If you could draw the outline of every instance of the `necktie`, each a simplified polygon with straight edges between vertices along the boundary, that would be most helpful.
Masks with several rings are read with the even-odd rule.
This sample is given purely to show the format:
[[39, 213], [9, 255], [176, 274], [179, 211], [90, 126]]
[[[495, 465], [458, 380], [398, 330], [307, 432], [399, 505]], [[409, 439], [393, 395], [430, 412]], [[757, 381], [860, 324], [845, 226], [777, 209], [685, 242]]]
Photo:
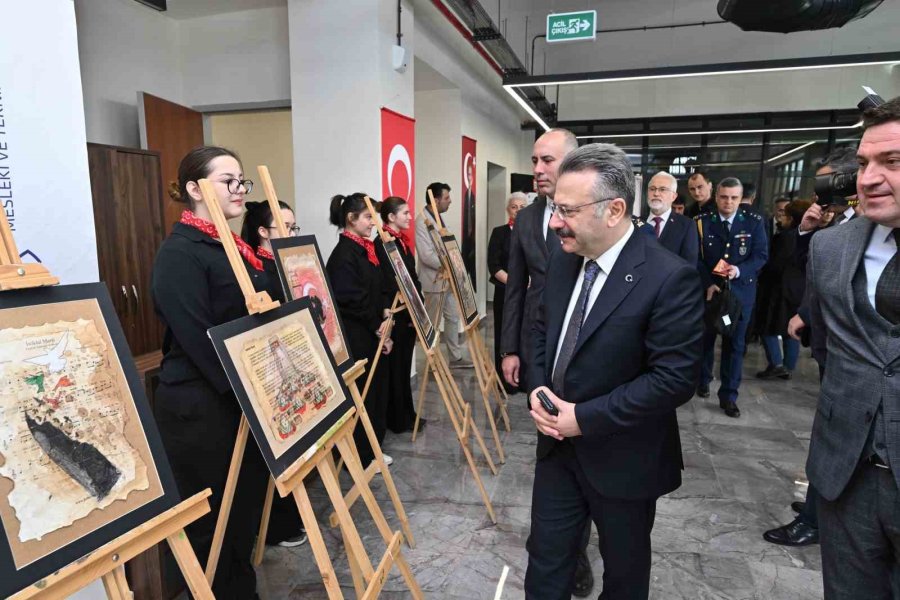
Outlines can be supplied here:
[[729, 221], [725, 220], [723, 222], [724, 229], [725, 227], [726, 236], [730, 236], [731, 224]]
[[657, 216], [652, 219], [654, 222], [654, 231], [657, 238], [659, 238], [661, 233], [661, 226], [662, 218], [659, 216]]
[[553, 374], [552, 383], [554, 393], [562, 398], [565, 373], [573, 355], [584, 319], [588, 299], [594, 283], [601, 270], [599, 265], [591, 259], [585, 266], [583, 284], [575, 306], [567, 327], [562, 345]]
[[[896, 252], [886, 266], [877, 283], [875, 295], [875, 310], [888, 321], [895, 325], [900, 324], [900, 257], [900, 252]], [[900, 247], [900, 228], [893, 228], [892, 234], [898, 247]]]

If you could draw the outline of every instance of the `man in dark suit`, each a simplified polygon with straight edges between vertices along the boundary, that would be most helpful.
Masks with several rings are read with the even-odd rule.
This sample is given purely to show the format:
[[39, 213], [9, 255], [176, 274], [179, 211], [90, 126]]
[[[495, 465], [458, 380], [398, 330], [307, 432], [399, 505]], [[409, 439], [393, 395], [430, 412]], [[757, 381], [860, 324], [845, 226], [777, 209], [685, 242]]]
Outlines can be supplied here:
[[[514, 192], [508, 199], [506, 209], [508, 221], [492, 230], [488, 245], [488, 269], [491, 281], [494, 286], [493, 304], [494, 324], [494, 346], [495, 362], [498, 373], [502, 372], [500, 356], [501, 352], [501, 336], [503, 320], [505, 294], [508, 275], [508, 269], [511, 233], [513, 229], [518, 212], [526, 206], [527, 198], [523, 192]], [[518, 390], [504, 381], [508, 394]]]
[[[739, 207], [742, 195], [741, 181], [729, 176], [720, 182], [716, 191], [716, 212], [703, 214], [696, 218], [701, 237], [698, 266], [705, 290], [707, 303], [715, 294], [721, 292], [726, 281], [742, 306], [740, 318], [730, 337], [723, 338], [720, 371], [721, 385], [718, 392], [719, 405], [728, 417], [740, 417], [737, 401], [742, 375], [745, 339], [754, 306], [758, 273], [768, 260], [768, 244], [762, 217]], [[697, 393], [702, 398], [709, 398], [709, 384], [712, 380], [717, 332], [714, 327], [707, 325], [704, 341], [703, 371]], [[724, 261], [727, 274], [722, 275], [712, 272]]]
[[[526, 598], [536, 600], [568, 599], [574, 576], [578, 542], [589, 518], [597, 525], [604, 567], [602, 600], [647, 599], [649, 591], [651, 552], [650, 536], [658, 497], [680, 487], [682, 462], [676, 407], [690, 400], [700, 371], [703, 301], [697, 268], [676, 257], [649, 236], [637, 233], [629, 216], [634, 197], [634, 180], [628, 155], [611, 144], [589, 144], [568, 155], [560, 167], [551, 224], [560, 237], [562, 251], [551, 255], [541, 310], [532, 330], [533, 361], [528, 370], [529, 407], [539, 432], [525, 586]], [[555, 417], [543, 408], [537, 394], [543, 392], [559, 413]]]
[[650, 212], [647, 222], [642, 228], [643, 232], [651, 235], [658, 240], [661, 245], [690, 263], [695, 264], [698, 258], [698, 238], [694, 221], [674, 211], [671, 206], [677, 195], [677, 179], [666, 171], [661, 171], [652, 177], [647, 187], [647, 201]]
[[896, 98], [863, 114], [863, 133], [857, 153], [859, 167], [857, 187], [864, 216], [817, 233], [811, 241], [807, 270], [812, 332], [823, 331], [827, 350], [827, 363], [811, 437], [807, 474], [820, 495], [818, 511], [825, 598], [880, 600], [893, 598], [892, 581], [896, 582], [900, 547], [900, 429], [896, 425], [900, 411], [900, 264], [900, 140], [900, 98]]
[[694, 201], [694, 204], [690, 205], [685, 212], [688, 217], [693, 218], [701, 214], [710, 213], [714, 213], [716, 204], [713, 198], [713, 187], [710, 179], [703, 171], [695, 171], [688, 179], [688, 190], [689, 194]]
[[[533, 147], [532, 162], [536, 187], [539, 195], [535, 201], [517, 214], [517, 226], [511, 231], [510, 250], [501, 342], [502, 369], [504, 378], [509, 385], [525, 387], [527, 369], [532, 365], [530, 333], [541, 301], [549, 256], [559, 245], [559, 238], [549, 226], [551, 215], [549, 203], [554, 197], [558, 167], [566, 155], [578, 148], [577, 138], [570, 131], [562, 129], [551, 129], [537, 139]], [[579, 597], [586, 597], [594, 586], [593, 574], [585, 551], [590, 539], [590, 523], [585, 527], [577, 560], [576, 577], [573, 594]]]

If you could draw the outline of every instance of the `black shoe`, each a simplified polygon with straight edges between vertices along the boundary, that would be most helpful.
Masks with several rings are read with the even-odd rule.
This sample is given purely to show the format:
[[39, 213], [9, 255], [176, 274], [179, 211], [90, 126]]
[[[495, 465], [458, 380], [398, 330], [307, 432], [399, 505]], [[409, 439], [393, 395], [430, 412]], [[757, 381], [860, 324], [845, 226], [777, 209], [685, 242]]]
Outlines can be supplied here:
[[772, 377], [772, 373], [778, 368], [771, 365], [768, 365], [764, 370], [756, 373], [755, 377], [762, 379], [769, 379]]
[[698, 386], [696, 393], [698, 397], [705, 398], [709, 398], [710, 394], [709, 384], [702, 384]]
[[720, 401], [720, 406], [724, 411], [727, 416], [733, 418], [739, 418], [741, 414], [740, 411], [735, 402], [729, 401], [724, 402]]
[[767, 367], [764, 371], [756, 373], [756, 377], [762, 379], [767, 380], [776, 378], [787, 379], [791, 379], [791, 373], [782, 366], [775, 367]]
[[805, 546], [819, 543], [819, 528], [813, 527], [797, 518], [789, 524], [767, 531], [763, 535], [764, 539], [768, 542], [779, 545], [790, 546]]
[[594, 584], [594, 579], [590, 564], [585, 553], [582, 550], [578, 555], [576, 565], [575, 581], [572, 593], [575, 596], [581, 598], [589, 596]]
[[792, 379], [792, 371], [785, 369], [784, 369], [783, 373], [778, 374], [778, 377], [783, 380], [788, 380]]
[[795, 501], [790, 504], [792, 510], [796, 513], [799, 514], [803, 512], [805, 508], [806, 503], [799, 501]]

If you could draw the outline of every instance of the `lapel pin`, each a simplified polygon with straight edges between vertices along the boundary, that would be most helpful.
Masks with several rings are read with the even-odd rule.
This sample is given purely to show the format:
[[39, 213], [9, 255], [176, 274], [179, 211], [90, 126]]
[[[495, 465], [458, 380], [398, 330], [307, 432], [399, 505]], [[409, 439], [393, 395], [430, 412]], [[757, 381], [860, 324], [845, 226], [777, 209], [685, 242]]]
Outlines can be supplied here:
[[626, 274], [625, 279], [625, 281], [630, 283], [631, 282], [633, 281], [633, 276], [630, 274]]

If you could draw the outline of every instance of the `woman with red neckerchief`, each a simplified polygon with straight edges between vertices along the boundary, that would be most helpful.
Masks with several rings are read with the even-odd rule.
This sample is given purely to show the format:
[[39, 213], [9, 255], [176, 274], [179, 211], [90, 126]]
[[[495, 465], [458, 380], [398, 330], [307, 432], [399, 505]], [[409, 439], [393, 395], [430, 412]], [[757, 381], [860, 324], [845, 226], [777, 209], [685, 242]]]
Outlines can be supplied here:
[[[384, 297], [380, 263], [372, 240], [373, 218], [365, 203], [365, 194], [358, 193], [347, 196], [337, 195], [332, 198], [330, 208], [330, 222], [340, 230], [339, 239], [326, 264], [336, 306], [341, 318], [353, 360], [368, 359], [367, 372], [373, 362], [381, 334], [386, 326], [389, 309]], [[389, 356], [381, 356], [364, 402], [379, 444], [383, 441], [386, 431], [386, 414], [389, 392]], [[363, 465], [367, 465], [375, 457], [362, 425], [358, 424], [354, 432], [354, 437]], [[382, 352], [390, 355], [393, 343], [389, 337]], [[394, 461], [384, 454], [385, 463], [390, 464]]]
[[[277, 229], [269, 202], [264, 200], [257, 202], [249, 201], [245, 203], [246, 210], [240, 236], [255, 252], [257, 257], [261, 260], [265, 271], [269, 278], [269, 287], [268, 291], [272, 299], [284, 303], [285, 299], [284, 291], [277, 271], [271, 243], [271, 239], [277, 236]], [[293, 236], [299, 234], [299, 230], [293, 210], [284, 201], [279, 201], [280, 210], [289, 235]]]
[[[168, 190], [173, 199], [187, 206], [157, 254], [152, 273], [152, 292], [156, 311], [166, 327], [159, 387], [155, 395], [155, 412], [162, 438], [181, 496], [186, 498], [206, 488], [212, 489], [211, 512], [187, 527], [188, 536], [202, 566], [206, 563], [242, 412], [206, 330], [247, 315], [246, 302], [199, 189], [198, 180], [205, 178], [211, 182], [226, 220], [242, 216], [245, 196], [252, 187], [252, 182], [244, 179], [241, 163], [234, 152], [220, 147], [198, 147], [187, 154], [180, 163], [177, 181]], [[257, 599], [255, 573], [250, 560], [269, 474], [256, 444], [247, 444], [213, 586], [216, 599]], [[233, 236], [256, 291], [268, 290], [269, 279], [255, 250], [240, 238]]]
[[[412, 432], [416, 417], [410, 380], [412, 363], [416, 344], [416, 332], [408, 311], [400, 311], [395, 317], [395, 323], [392, 333], [394, 343], [390, 364], [390, 381], [386, 423], [388, 428], [395, 433]], [[415, 257], [409, 244], [407, 235], [411, 226], [412, 218], [407, 201], [398, 197], [388, 197], [381, 204], [379, 211], [385, 231], [395, 238], [398, 250], [418, 292], [421, 296], [421, 287], [415, 270]], [[398, 290], [394, 269], [390, 264], [383, 242], [379, 238], [375, 243], [383, 278], [383, 290], [386, 303], [390, 304]], [[424, 428], [427, 422], [423, 417], [419, 424], [420, 430]]]

